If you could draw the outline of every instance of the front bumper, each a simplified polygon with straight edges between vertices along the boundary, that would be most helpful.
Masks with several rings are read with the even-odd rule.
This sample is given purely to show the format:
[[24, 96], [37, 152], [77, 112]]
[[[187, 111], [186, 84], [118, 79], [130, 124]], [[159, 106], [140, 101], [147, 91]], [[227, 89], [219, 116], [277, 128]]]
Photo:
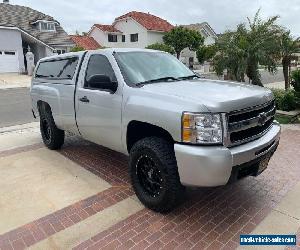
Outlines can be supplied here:
[[265, 135], [258, 139], [235, 147], [229, 148], [222, 146], [200, 146], [176, 144], [174, 146], [181, 184], [188, 186], [198, 186], [207, 187], [218, 186], [227, 184], [232, 174], [235, 174], [235, 171], [238, 166], [245, 166], [247, 163], [256, 162], [263, 156], [269, 153], [273, 153], [276, 149], [279, 142], [281, 130], [280, 125], [275, 121], [273, 125]]

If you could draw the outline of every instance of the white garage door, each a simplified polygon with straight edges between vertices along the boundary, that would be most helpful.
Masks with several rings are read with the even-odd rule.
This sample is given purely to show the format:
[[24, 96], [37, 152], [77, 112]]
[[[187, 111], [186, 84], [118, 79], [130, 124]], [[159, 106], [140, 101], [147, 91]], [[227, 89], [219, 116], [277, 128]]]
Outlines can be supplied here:
[[19, 72], [19, 63], [18, 56], [16, 51], [6, 51], [0, 50], [0, 73], [15, 72]]

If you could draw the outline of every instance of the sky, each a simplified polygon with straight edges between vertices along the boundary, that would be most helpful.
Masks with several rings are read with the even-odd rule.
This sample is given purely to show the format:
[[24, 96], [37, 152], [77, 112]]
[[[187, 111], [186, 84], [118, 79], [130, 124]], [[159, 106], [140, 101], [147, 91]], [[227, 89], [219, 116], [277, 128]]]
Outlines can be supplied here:
[[261, 8], [261, 16], [265, 18], [276, 15], [280, 16], [278, 23], [290, 29], [292, 34], [296, 37], [300, 36], [300, 0], [217, 0], [140, 0], [76, 0], [69, 1], [61, 0], [10, 0], [10, 4], [15, 4], [27, 6], [54, 17], [58, 21], [69, 34], [73, 34], [77, 31], [82, 32], [87, 32], [94, 23], [107, 24], [111, 24], [114, 20], [114, 18], [133, 10], [151, 13], [169, 21], [173, 25], [208, 22], [217, 33], [221, 33], [229, 29], [234, 29], [238, 23], [247, 21], [247, 17], [253, 17], [258, 9]]

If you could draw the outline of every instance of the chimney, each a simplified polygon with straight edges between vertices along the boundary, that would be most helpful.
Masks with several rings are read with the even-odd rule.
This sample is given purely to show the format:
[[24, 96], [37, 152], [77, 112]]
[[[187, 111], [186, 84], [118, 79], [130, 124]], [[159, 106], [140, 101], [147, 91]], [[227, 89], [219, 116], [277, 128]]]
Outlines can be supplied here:
[[4, 5], [5, 4], [9, 4], [9, 0], [3, 0]]

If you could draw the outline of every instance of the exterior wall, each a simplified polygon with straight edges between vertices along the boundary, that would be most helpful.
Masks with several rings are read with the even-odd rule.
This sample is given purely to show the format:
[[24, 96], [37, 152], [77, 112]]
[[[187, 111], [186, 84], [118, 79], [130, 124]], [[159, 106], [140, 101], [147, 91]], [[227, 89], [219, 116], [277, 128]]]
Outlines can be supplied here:
[[21, 32], [17, 30], [7, 29], [1, 29], [0, 27], [0, 49], [5, 50], [17, 51], [19, 60], [19, 71], [20, 73], [25, 71], [24, 58], [22, 43]]
[[38, 44], [31, 44], [29, 45], [31, 49], [31, 50], [34, 55], [34, 59], [35, 65], [38, 61], [38, 60], [47, 56], [46, 53], [46, 47]]
[[102, 31], [97, 28], [92, 28], [94, 29], [90, 32], [89, 36], [94, 38], [101, 46], [108, 47], [114, 47], [119, 48], [117, 47], [122, 47], [122, 36], [118, 34], [118, 42], [108, 42], [108, 33]]
[[[127, 20], [122, 20], [115, 23], [115, 28], [121, 31], [123, 33], [121, 34], [117, 34], [118, 38], [118, 42], [108, 42], [108, 32], [104, 32], [96, 28], [95, 28], [90, 32], [89, 36], [94, 38], [101, 46], [109, 47], [124, 48], [144, 48], [148, 45], [147, 38], [148, 37], [147, 30], [139, 24], [133, 20], [129, 19]], [[138, 33], [138, 42], [131, 42], [130, 39], [130, 34], [135, 34]], [[122, 35], [125, 35], [125, 42], [122, 42]]]
[[45, 47], [45, 53], [46, 57], [54, 55], [53, 50], [47, 47]]
[[[163, 32], [157, 32], [147, 31], [145, 28], [135, 21], [131, 19], [121, 20], [116, 22], [114, 27], [123, 33], [118, 35], [118, 42], [108, 42], [108, 32], [104, 32], [96, 28], [95, 28], [90, 32], [89, 36], [94, 38], [100, 45], [105, 47], [126, 48], [144, 48], [151, 44], [159, 42], [163, 42], [162, 38], [164, 34]], [[130, 42], [130, 35], [138, 33], [138, 42]], [[122, 42], [122, 35], [125, 35], [125, 42]]]
[[163, 32], [156, 32], [148, 31], [147, 44], [147, 46], [155, 43], [163, 43], [163, 36], [166, 34]]
[[[64, 50], [67, 52], [65, 53], [70, 52], [70, 49], [73, 47], [63, 46], [62, 46], [56, 45], [58, 46], [53, 46], [55, 50]], [[50, 54], [52, 53], [53, 55], [53, 53], [49, 48]]]
[[205, 37], [204, 44], [205, 45], [211, 45], [215, 43], [216, 39], [214, 37], [210, 36], [206, 38]]
[[[121, 20], [116, 22], [115, 24], [115, 28], [121, 31], [125, 37], [126, 40], [123, 44], [121, 41], [120, 47], [133, 48], [144, 48], [148, 45], [147, 41], [148, 33], [147, 35], [147, 30], [145, 28], [135, 21], [131, 19], [126, 19], [128, 20]], [[138, 33], [138, 42], [131, 42], [130, 39], [130, 34], [135, 34]]]

